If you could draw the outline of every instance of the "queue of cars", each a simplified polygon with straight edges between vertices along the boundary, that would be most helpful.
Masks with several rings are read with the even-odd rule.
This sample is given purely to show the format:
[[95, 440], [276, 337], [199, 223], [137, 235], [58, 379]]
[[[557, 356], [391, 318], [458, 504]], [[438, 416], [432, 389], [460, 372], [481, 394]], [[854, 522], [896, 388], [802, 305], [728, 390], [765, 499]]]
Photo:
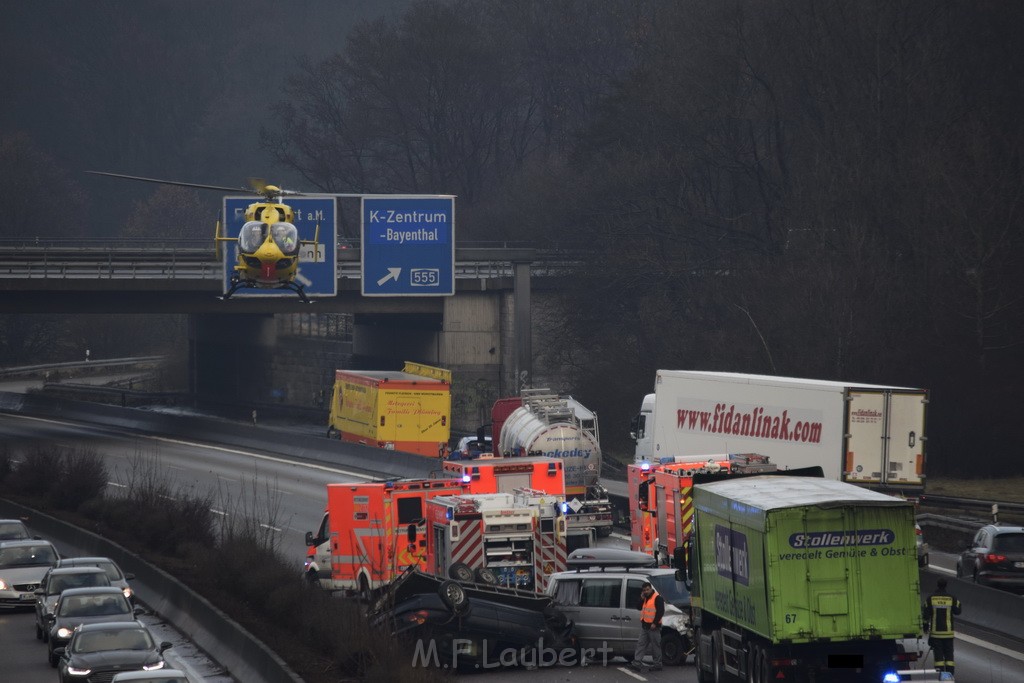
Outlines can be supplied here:
[[62, 558], [54, 544], [31, 533], [21, 520], [0, 519], [0, 609], [35, 611], [36, 638], [46, 643], [49, 663], [58, 670], [60, 683], [190, 683], [185, 673], [169, 667], [162, 654], [172, 645], [168, 642], [157, 642], [146, 625], [137, 619], [146, 610], [132, 603], [134, 594], [129, 582], [135, 575], [123, 572], [112, 559], [104, 557]]

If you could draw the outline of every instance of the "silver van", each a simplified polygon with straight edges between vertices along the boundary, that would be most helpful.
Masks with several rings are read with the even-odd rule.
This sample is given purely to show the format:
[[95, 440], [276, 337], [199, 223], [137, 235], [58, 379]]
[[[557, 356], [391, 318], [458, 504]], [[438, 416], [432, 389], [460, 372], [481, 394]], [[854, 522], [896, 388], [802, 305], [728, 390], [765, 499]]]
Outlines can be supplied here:
[[605, 662], [616, 655], [632, 659], [640, 631], [640, 595], [643, 584], [650, 581], [665, 601], [665, 611], [662, 621], [662, 652], [664, 665], [682, 665], [693, 651], [689, 612], [690, 595], [684, 583], [676, 580], [674, 569], [653, 567], [654, 558], [643, 553], [605, 548], [589, 548], [575, 551], [570, 554], [567, 564], [572, 569], [551, 575], [547, 592], [553, 599], [556, 608], [576, 625], [574, 631], [579, 645], [591, 662]]

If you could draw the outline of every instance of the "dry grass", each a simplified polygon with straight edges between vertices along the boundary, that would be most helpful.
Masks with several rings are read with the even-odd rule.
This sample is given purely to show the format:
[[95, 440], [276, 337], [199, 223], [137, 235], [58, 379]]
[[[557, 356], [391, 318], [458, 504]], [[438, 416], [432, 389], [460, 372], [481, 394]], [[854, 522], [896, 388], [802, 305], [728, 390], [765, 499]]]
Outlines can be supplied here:
[[933, 478], [928, 478], [925, 492], [934, 495], [973, 499], [992, 502], [1011, 502], [1024, 503], [1024, 477], [1018, 476], [998, 479], [986, 479], [982, 480]]

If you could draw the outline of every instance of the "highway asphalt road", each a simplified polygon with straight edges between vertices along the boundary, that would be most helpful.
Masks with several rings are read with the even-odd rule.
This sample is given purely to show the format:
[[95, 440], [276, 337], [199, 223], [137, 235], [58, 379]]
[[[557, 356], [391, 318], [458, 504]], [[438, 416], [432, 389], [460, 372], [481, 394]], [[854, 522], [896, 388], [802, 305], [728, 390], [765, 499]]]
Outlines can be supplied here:
[[[317, 527], [326, 501], [325, 483], [368, 479], [366, 473], [294, 463], [279, 455], [189, 442], [185, 440], [126, 435], [104, 428], [0, 414], [0, 440], [66, 444], [93, 447], [107, 459], [112, 489], [128, 486], [133, 477], [155, 468], [175, 482], [174, 491], [214, 494], [214, 508], [224, 515], [251, 514], [275, 534], [282, 555], [295, 559], [297, 572], [304, 556], [302, 534]], [[996, 636], [963, 632], [957, 640], [958, 681], [973, 683], [1017, 683], [1024, 680], [1024, 658], [1019, 644]], [[46, 662], [45, 648], [35, 640], [31, 614], [0, 614], [0, 680], [52, 682], [56, 675]], [[622, 660], [603, 667], [545, 668], [535, 671], [497, 669], [479, 673], [491, 682], [528, 676], [534, 681], [564, 681], [572, 679], [601, 681], [622, 680], [626, 676], [639, 680], [697, 680], [692, 664], [641, 675], [622, 667]], [[30, 645], [37, 649], [42, 669], [28, 676], [34, 669]], [[950, 560], [933, 551], [933, 564], [941, 567]], [[623, 544], [624, 540], [612, 538], [610, 543]]]

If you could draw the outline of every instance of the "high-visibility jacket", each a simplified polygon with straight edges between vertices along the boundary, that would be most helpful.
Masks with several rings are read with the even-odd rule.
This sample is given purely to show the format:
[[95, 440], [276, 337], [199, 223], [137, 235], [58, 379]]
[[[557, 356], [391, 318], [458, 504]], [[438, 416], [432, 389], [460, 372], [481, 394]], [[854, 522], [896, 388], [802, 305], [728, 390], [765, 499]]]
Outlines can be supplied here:
[[655, 590], [643, 603], [641, 609], [641, 621], [653, 624], [660, 624], [661, 618], [664, 612], [664, 601]]
[[954, 615], [959, 615], [961, 611], [961, 602], [951, 595], [943, 592], [935, 592], [927, 599], [923, 611], [923, 616], [929, 628], [931, 637], [938, 638], [954, 638]]

